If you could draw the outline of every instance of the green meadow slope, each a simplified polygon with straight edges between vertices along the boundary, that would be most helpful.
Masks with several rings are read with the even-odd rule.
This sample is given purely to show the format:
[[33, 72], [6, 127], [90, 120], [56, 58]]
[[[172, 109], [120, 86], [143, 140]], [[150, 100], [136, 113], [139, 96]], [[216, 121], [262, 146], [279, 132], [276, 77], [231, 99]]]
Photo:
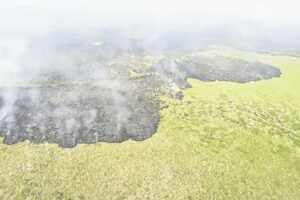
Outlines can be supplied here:
[[242, 84], [227, 82], [204, 82], [193, 79], [188, 80], [193, 87], [183, 91], [185, 97], [181, 100], [169, 98], [165, 96], [161, 97], [162, 107], [161, 113], [162, 117], [158, 130], [151, 138], [141, 142], [129, 141], [117, 144], [101, 143], [88, 145], [82, 144], [70, 149], [63, 149], [54, 144], [32, 144], [27, 141], [13, 145], [0, 144], [0, 199], [186, 199], [300, 199], [300, 62], [299, 58], [286, 56], [247, 52], [225, 47], [216, 47], [212, 50], [198, 53], [208, 56], [220, 55], [252, 61], [256, 60], [279, 67], [283, 75], [279, 78]]

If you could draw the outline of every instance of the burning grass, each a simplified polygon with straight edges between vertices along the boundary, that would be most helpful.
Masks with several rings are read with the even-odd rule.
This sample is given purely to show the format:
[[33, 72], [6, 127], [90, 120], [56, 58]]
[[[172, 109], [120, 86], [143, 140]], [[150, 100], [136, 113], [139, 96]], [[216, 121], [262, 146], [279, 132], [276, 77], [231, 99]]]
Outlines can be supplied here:
[[[167, 56], [149, 56], [145, 51], [141, 54], [130, 52], [122, 52], [105, 59], [98, 58], [96, 49], [90, 49], [87, 60], [76, 58], [78, 61], [68, 65], [68, 70], [64, 71], [61, 67], [66, 61], [54, 63], [54, 67], [46, 67], [32, 78], [35, 84], [24, 84], [23, 87], [17, 86], [13, 88], [9, 87], [0, 88], [0, 113], [0, 136], [4, 137], [3, 144], [13, 144], [27, 140], [36, 143], [48, 142], [57, 144], [62, 147], [74, 147], [78, 144], [83, 143], [110, 142], [120, 142], [130, 139], [141, 141], [147, 139], [156, 132], [160, 117], [159, 112], [160, 107], [158, 98], [162, 90], [167, 92], [169, 96], [179, 99], [183, 99], [183, 94], [178, 88], [185, 89], [191, 87], [186, 78], [195, 78], [205, 81], [221, 80], [242, 83], [277, 77], [281, 75], [280, 70], [276, 67], [258, 62], [251, 62], [220, 56], [209, 57], [201, 55], [194, 56], [193, 53], [176, 51]], [[103, 49], [101, 54], [110, 54], [110, 52]], [[67, 58], [71, 60], [73, 55], [65, 54]], [[82, 51], [78, 46], [77, 53]], [[35, 85], [39, 87], [30, 87]]]
[[182, 100], [162, 96], [162, 100], [164, 109], [160, 112], [162, 117], [157, 133], [147, 140], [141, 142], [129, 141], [118, 144], [99, 143], [95, 144], [81, 144], [71, 149], [60, 148], [53, 144], [32, 144], [27, 141], [10, 146], [0, 143], [0, 199], [36, 198], [41, 199], [144, 199], [148, 198], [161, 199], [297, 199], [300, 193], [299, 187], [300, 181], [299, 128], [300, 94], [296, 92], [300, 86], [299, 78], [300, 74], [300, 60], [285, 56], [273, 56], [265, 54], [257, 54], [228, 49], [218, 49], [211, 52], [206, 52], [248, 60], [255, 58], [262, 62], [279, 67], [282, 71], [281, 78], [241, 84], [228, 82], [204, 82], [193, 79], [188, 80], [193, 87], [183, 91], [184, 95]]

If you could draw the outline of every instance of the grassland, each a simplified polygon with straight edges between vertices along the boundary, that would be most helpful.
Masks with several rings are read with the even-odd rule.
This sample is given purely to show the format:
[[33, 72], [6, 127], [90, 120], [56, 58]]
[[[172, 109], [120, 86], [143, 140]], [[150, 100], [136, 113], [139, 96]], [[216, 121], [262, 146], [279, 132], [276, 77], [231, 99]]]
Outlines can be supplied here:
[[157, 133], [151, 138], [142, 142], [129, 141], [118, 144], [101, 143], [90, 145], [80, 145], [71, 149], [64, 149], [52, 144], [33, 144], [28, 141], [9, 146], [0, 143], [0, 199], [300, 199], [300, 59], [294, 57], [264, 54], [250, 53], [222, 47], [217, 47], [212, 50], [202, 53], [210, 56], [221, 55], [249, 60], [257, 60], [279, 67], [283, 73], [281, 78], [241, 84], [225, 82], [203, 82], [193, 79], [189, 80], [193, 87], [184, 91], [185, 97], [181, 100], [162, 97], [164, 109], [161, 111], [162, 119]]

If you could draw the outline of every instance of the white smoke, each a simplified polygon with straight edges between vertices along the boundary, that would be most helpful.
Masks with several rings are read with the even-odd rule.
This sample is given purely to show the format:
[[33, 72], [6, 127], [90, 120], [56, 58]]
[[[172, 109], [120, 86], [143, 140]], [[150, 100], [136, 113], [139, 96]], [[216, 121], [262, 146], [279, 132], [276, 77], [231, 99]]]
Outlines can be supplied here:
[[[192, 1], [157, 0], [147, 1], [134, 0], [124, 1], [119, 0], [105, 1], [80, 0], [74, 1], [65, 0], [61, 1], [14, 0], [8, 1], [0, 1], [0, 83], [2, 100], [0, 114], [0, 121], [14, 122], [14, 105], [17, 100], [16, 87], [42, 87], [73, 82], [95, 80], [100, 81], [99, 90], [100, 95], [109, 95], [118, 125], [117, 129], [121, 132], [124, 124], [128, 124], [133, 114], [130, 108], [126, 107], [126, 99], [117, 90], [122, 87], [123, 82], [114, 78], [109, 71], [110, 60], [123, 52], [133, 52], [139, 49], [155, 53], [179, 47], [196, 48], [211, 44], [222, 44], [254, 49], [258, 48], [267, 49], [300, 49], [300, 43], [300, 2], [295, 0], [269, 0], [261, 1], [257, 0], [247, 1], [230, 0]], [[40, 131], [47, 130], [47, 119], [44, 114], [57, 120], [55, 124], [57, 129], [66, 130], [74, 139], [80, 128], [79, 120], [73, 117], [77, 114], [75, 110], [67, 107], [52, 110], [39, 102], [41, 94], [36, 91], [29, 95], [33, 103], [41, 110], [35, 121], [40, 124]], [[179, 69], [174, 61], [158, 65], [156, 69], [165, 81], [174, 85], [186, 77]], [[88, 126], [94, 121], [97, 115], [97, 110], [91, 109], [81, 113], [82, 123]], [[77, 99], [81, 97], [83, 91], [76, 91], [67, 97]], [[102, 92], [103, 86], [111, 92]], [[172, 74], [172, 80], [167, 74]], [[113, 51], [109, 52], [110, 47]]]

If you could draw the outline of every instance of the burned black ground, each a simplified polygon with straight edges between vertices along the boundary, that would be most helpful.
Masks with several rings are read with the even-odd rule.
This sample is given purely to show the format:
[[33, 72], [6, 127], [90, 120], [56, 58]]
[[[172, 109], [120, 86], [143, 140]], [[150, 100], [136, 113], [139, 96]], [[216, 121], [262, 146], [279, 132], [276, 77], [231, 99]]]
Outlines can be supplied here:
[[252, 81], [256, 81], [264, 79], [268, 79], [281, 76], [281, 72], [278, 68], [265, 64], [258, 62], [249, 62], [242, 60], [224, 57], [222, 56], [217, 56], [213, 58], [208, 58], [199, 56], [197, 57], [191, 58], [186, 61], [180, 61], [177, 63], [179, 70], [186, 73], [187, 77], [192, 78], [198, 79], [204, 81], [227, 81], [231, 82], [244, 83]]
[[7, 116], [1, 121], [0, 126], [1, 134], [4, 138], [3, 142], [6, 144], [13, 144], [27, 139], [36, 143], [44, 142], [57, 143], [63, 147], [73, 147], [80, 143], [111, 142], [121, 142], [128, 139], [141, 140], [148, 138], [155, 133], [159, 122], [159, 102], [153, 91], [149, 87], [143, 86], [143, 83], [139, 84], [140, 80], [126, 81], [121, 85], [114, 85], [111, 87], [104, 86], [100, 83], [79, 84], [73, 85], [66, 85], [54, 88], [50, 87], [30, 88], [15, 88], [16, 96], [16, 100]]
[[[112, 142], [120, 142], [130, 139], [139, 141], [149, 138], [156, 132], [160, 119], [160, 106], [159, 95], [166, 92], [171, 96], [179, 99], [183, 98], [183, 93], [173, 88], [185, 89], [191, 87], [186, 78], [193, 78], [205, 81], [228, 81], [241, 83], [279, 77], [281, 73], [278, 68], [257, 62], [251, 62], [218, 56], [211, 58], [200, 56], [195, 57], [187, 55], [182, 59], [173, 55], [157, 58], [153, 55], [145, 68], [145, 52], [135, 56], [129, 53], [123, 54], [117, 53], [98, 64], [99, 60], [86, 70], [79, 69], [77, 73], [67, 76], [59, 71], [49, 71], [38, 77], [41, 83], [36, 87], [16, 87], [12, 88], [2, 87], [0, 91], [0, 108], [1, 112], [0, 125], [0, 136], [4, 137], [3, 142], [7, 144], [13, 144], [26, 140], [36, 143], [48, 142], [57, 144], [62, 147], [73, 147], [81, 143]], [[129, 70], [133, 70], [142, 76], [130, 77]], [[8, 98], [6, 91], [11, 91], [12, 97]], [[99, 74], [100, 78], [96, 79]]]

